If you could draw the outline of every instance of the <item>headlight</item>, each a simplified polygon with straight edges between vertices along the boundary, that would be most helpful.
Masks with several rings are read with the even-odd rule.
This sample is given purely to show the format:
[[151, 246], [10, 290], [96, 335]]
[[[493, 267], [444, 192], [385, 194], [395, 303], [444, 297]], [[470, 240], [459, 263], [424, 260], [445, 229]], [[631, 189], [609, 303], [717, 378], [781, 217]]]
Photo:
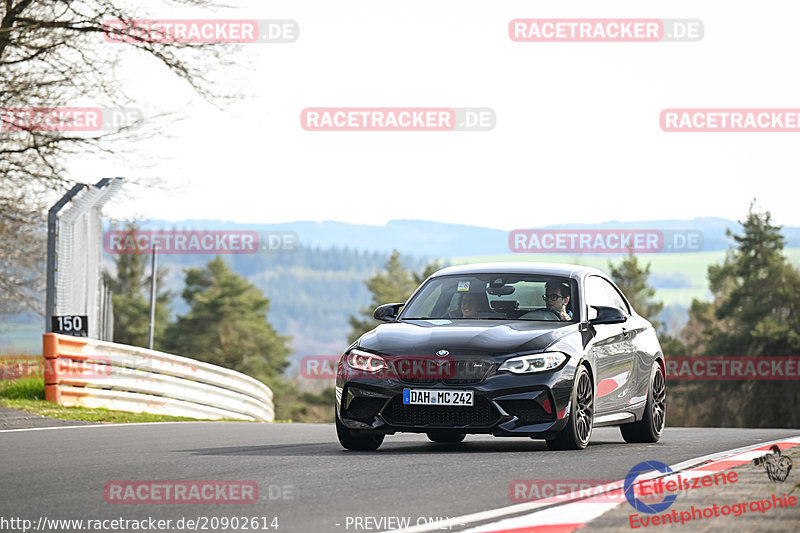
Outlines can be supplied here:
[[567, 358], [565, 354], [558, 352], [546, 352], [542, 353], [526, 355], [514, 357], [506, 360], [499, 366], [498, 371], [508, 371], [517, 374], [521, 374], [541, 372], [547, 371], [556, 368], [562, 364]]
[[377, 372], [386, 368], [386, 361], [380, 356], [359, 350], [353, 348], [347, 356], [346, 359], [347, 364], [352, 368], [357, 370], [369, 372]]

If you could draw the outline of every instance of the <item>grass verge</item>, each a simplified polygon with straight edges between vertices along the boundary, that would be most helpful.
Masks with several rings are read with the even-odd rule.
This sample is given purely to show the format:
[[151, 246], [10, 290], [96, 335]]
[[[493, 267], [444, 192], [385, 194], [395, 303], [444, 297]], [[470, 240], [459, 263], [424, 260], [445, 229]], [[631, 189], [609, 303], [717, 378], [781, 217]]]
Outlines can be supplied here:
[[176, 421], [198, 421], [194, 418], [118, 411], [99, 408], [95, 409], [79, 407], [66, 407], [44, 400], [44, 380], [40, 378], [25, 378], [0, 382], [0, 406], [24, 411], [51, 418], [73, 420], [118, 423], [130, 423]]

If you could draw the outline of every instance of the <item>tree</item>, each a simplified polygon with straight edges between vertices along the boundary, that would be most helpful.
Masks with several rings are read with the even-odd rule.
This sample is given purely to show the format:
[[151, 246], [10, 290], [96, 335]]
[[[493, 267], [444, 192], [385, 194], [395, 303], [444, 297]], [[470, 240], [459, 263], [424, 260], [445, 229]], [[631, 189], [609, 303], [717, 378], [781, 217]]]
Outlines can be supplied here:
[[[104, 272], [104, 279], [112, 294], [114, 325], [114, 342], [136, 346], [147, 347], [149, 343], [150, 291], [149, 254], [118, 254], [114, 259], [116, 270], [115, 277], [108, 272]], [[154, 328], [154, 347], [161, 348], [169, 317], [169, 306], [173, 297], [171, 292], [163, 290], [165, 278], [168, 274], [168, 269], [159, 266], [156, 273], [157, 289]], [[125, 226], [125, 231], [136, 232], [140, 228], [134, 221], [128, 221]]]
[[[134, 3], [117, 0], [6, 0], [0, 4], [0, 199], [0, 269], [4, 274], [0, 287], [0, 310], [32, 308], [43, 314], [42, 291], [46, 246], [40, 244], [45, 234], [44, 210], [56, 194], [66, 192], [73, 184], [66, 174], [66, 161], [76, 154], [120, 154], [120, 142], [148, 136], [159, 127], [153, 116], [147, 123], [140, 117], [101, 131], [82, 132], [42, 126], [38, 121], [42, 110], [81, 107], [87, 102], [98, 108], [123, 107], [133, 102], [126, 94], [118, 68], [126, 52], [135, 50], [188, 83], [199, 94], [209, 100], [227, 97], [209, 79], [208, 70], [234, 65], [228, 49], [216, 43], [197, 43], [165, 42], [147, 31], [131, 32], [106, 26], [110, 20], [132, 21], [147, 18]], [[215, 5], [207, 0], [168, 0], [173, 5], [195, 8]], [[123, 34], [127, 37], [110, 43], [106, 37]]]
[[402, 265], [400, 251], [394, 250], [385, 264], [383, 272], [378, 272], [364, 283], [373, 297], [370, 306], [359, 310], [361, 317], [355, 316], [350, 317], [351, 332], [347, 339], [350, 344], [358, 339], [361, 335], [377, 326], [378, 322], [371, 317], [376, 306], [388, 303], [405, 302], [419, 285], [432, 274], [441, 268], [437, 261], [428, 264], [421, 273], [410, 272]]
[[166, 338], [167, 350], [242, 372], [262, 381], [274, 388], [279, 388], [281, 375], [288, 365], [287, 357], [290, 351], [287, 345], [290, 337], [279, 335], [267, 320], [269, 301], [259, 289], [231, 270], [222, 258], [218, 256], [208, 262], [205, 268], [191, 268], [185, 270], [185, 287], [181, 295], [190, 308], [187, 314], [180, 316], [167, 329]]
[[652, 300], [655, 295], [655, 290], [647, 284], [650, 273], [650, 262], [646, 266], [641, 267], [636, 256], [631, 252], [626, 256], [617, 267], [609, 261], [608, 265], [612, 278], [631, 304], [638, 314], [648, 319], [658, 330], [661, 325], [655, 318], [663, 310], [663, 302], [656, 302]]
[[[43, 303], [44, 279], [43, 274], [46, 270], [44, 252], [46, 248], [46, 234], [38, 229], [35, 223], [31, 221], [30, 214], [15, 207], [11, 211], [0, 215], [0, 288], [0, 314], [14, 314], [30, 311], [43, 314], [44, 302]], [[0, 214], [4, 209], [0, 207]]]
[[663, 302], [657, 302], [653, 300], [656, 290], [648, 285], [651, 262], [642, 268], [636, 256], [631, 252], [616, 267], [612, 262], [608, 262], [608, 267], [615, 282], [629, 301], [638, 314], [649, 320], [659, 333], [659, 339], [663, 355], [685, 355], [685, 346], [677, 337], [667, 334], [664, 325], [656, 318], [663, 308]]
[[744, 235], [735, 235], [729, 230], [725, 233], [734, 239], [736, 246], [729, 251], [723, 264], [710, 266], [708, 275], [711, 291], [720, 298], [714, 314], [718, 321], [729, 326], [724, 335], [712, 335], [708, 350], [714, 353], [737, 353], [741, 355], [784, 355], [800, 353], [800, 273], [783, 255], [785, 239], [780, 233], [781, 227], [772, 225], [770, 212], [757, 213], [752, 203], [747, 218], [742, 224]]
[[[744, 233], [739, 236], [728, 230], [727, 234], [736, 243], [729, 249], [723, 264], [709, 266], [708, 276], [714, 302], [693, 301], [686, 330], [690, 344], [700, 355], [735, 356], [763, 356], [800, 355], [800, 272], [783, 256], [784, 238], [780, 233], [781, 227], [772, 224], [770, 212], [757, 212], [752, 202], [746, 221], [740, 222]], [[768, 381], [718, 381], [704, 384], [704, 392], [711, 397], [700, 423], [756, 427], [797, 427], [800, 423], [800, 414], [785, 406], [795, 405], [800, 399], [800, 392], [794, 382]]]

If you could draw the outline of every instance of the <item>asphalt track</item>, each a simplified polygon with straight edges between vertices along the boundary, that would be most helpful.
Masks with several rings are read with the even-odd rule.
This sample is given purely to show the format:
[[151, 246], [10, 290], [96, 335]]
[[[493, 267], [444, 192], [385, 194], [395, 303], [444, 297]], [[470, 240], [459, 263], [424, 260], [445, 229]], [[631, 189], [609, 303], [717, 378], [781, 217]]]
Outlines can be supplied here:
[[[639, 461], [654, 460], [673, 465], [700, 456], [800, 434], [799, 430], [783, 429], [668, 428], [660, 443], [645, 445], [624, 444], [617, 428], [597, 428], [586, 451], [550, 452], [542, 441], [471, 436], [461, 445], [431, 444], [424, 435], [400, 434], [388, 437], [378, 452], [351, 452], [339, 447], [332, 424], [266, 424], [223, 422], [173, 423], [90, 426], [0, 432], [2, 495], [0, 499], [0, 518], [53, 519], [171, 519], [207, 517], [255, 517], [278, 518], [279, 532], [346, 531], [377, 531], [387, 529], [365, 517], [408, 517], [412, 525], [440, 517], [453, 517], [511, 505], [508, 485], [515, 479], [557, 480], [622, 479]], [[118, 480], [251, 480], [259, 486], [259, 501], [251, 504], [108, 504], [104, 499], [104, 484]]]

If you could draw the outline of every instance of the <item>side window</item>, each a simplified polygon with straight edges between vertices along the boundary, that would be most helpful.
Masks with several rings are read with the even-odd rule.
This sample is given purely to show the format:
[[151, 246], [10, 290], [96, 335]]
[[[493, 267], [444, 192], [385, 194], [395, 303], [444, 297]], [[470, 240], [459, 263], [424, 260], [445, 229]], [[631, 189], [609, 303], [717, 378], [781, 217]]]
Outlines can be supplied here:
[[597, 305], [604, 306], [614, 306], [605, 287], [605, 281], [596, 276], [589, 276], [586, 281], [586, 303], [591, 306]]
[[586, 290], [585, 299], [588, 311], [588, 318], [591, 319], [596, 318], [597, 312], [590, 306], [615, 306], [611, 300], [607, 290], [605, 289], [606, 282], [597, 276], [591, 276], [586, 279]]
[[619, 293], [615, 287], [606, 280], [602, 280], [603, 284], [608, 292], [613, 307], [615, 307], [623, 311], [625, 314], [630, 315], [630, 310], [628, 306], [625, 301]]

